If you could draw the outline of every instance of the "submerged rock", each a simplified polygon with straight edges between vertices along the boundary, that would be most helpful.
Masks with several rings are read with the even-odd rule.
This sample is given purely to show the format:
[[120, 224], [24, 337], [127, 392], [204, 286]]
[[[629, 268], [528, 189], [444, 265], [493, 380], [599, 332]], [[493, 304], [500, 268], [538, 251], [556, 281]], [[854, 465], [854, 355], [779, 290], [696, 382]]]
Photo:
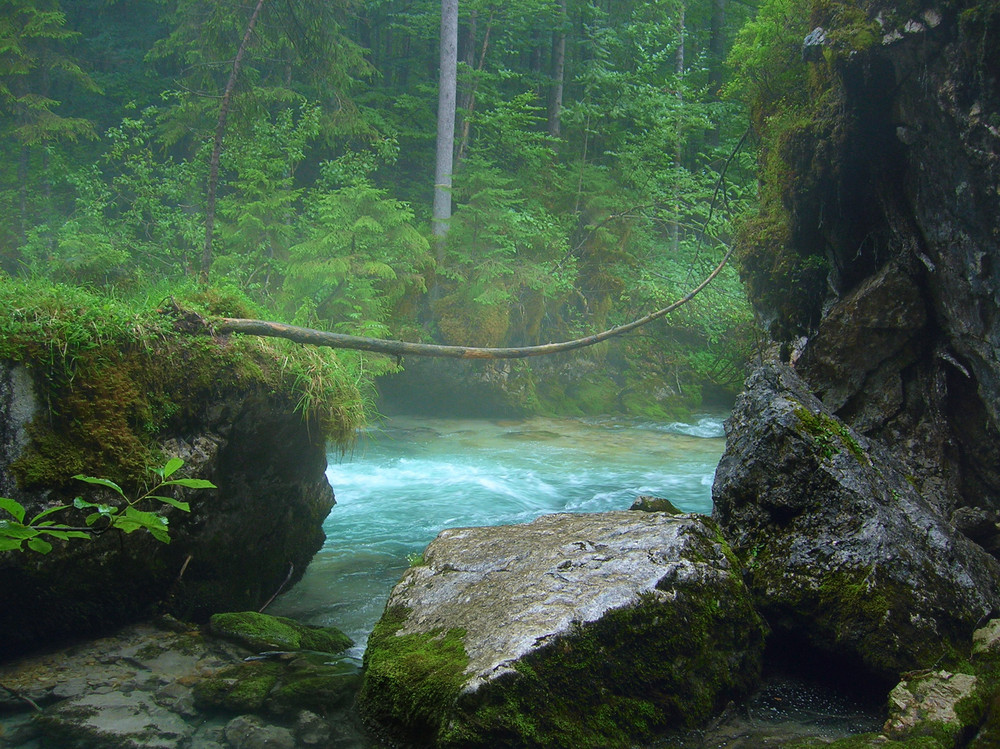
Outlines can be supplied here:
[[807, 388], [789, 366], [769, 363], [752, 374], [727, 426], [729, 439], [714, 482], [714, 516], [746, 565], [748, 583], [756, 604], [777, 635], [838, 659], [841, 666], [861, 665], [864, 671], [893, 682], [903, 671], [929, 667], [964, 648], [977, 624], [1000, 609], [1000, 563], [949, 525], [896, 467], [890, 453], [844, 426]]
[[175, 749], [182, 746], [192, 749], [249, 749], [254, 746], [366, 746], [349, 711], [360, 680], [358, 664], [336, 655], [310, 651], [286, 652], [274, 660], [246, 660], [250, 652], [244, 647], [191, 628], [164, 629], [140, 623], [114, 635], [58, 652], [0, 665], [0, 712], [3, 716], [0, 747], [42, 746], [66, 749]]
[[377, 731], [412, 745], [443, 747], [515, 746], [618, 747], [671, 727], [691, 727], [707, 720], [731, 699], [747, 693], [758, 680], [765, 631], [750, 603], [737, 564], [710, 518], [624, 511], [589, 515], [551, 515], [524, 525], [445, 530], [427, 547], [422, 565], [410, 568], [393, 591], [383, 616], [369, 639], [358, 710]]

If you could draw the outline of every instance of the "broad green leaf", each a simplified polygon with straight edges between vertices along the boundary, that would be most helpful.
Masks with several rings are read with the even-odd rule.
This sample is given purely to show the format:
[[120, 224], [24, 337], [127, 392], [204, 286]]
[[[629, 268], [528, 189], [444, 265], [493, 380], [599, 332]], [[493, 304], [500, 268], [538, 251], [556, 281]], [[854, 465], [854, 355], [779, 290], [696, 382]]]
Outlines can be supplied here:
[[8, 538], [4, 536], [2, 532], [0, 532], [0, 552], [6, 551], [17, 550], [21, 549], [22, 541], [21, 539]]
[[28, 547], [37, 552], [43, 554], [48, 554], [53, 548], [51, 544], [43, 539], [34, 536], [27, 541]]
[[177, 479], [175, 480], [165, 481], [163, 485], [174, 485], [194, 489], [216, 489], [218, 487], [208, 480], [200, 479]]
[[157, 471], [163, 478], [167, 478], [182, 466], [184, 465], [184, 460], [175, 457], [170, 459], [165, 465], [161, 471], [163, 472]]
[[24, 539], [31, 538], [38, 535], [38, 531], [35, 529], [22, 524], [8, 521], [0, 521], [0, 537], [5, 537], [17, 539]]
[[59, 539], [66, 540], [72, 538], [80, 538], [87, 539], [91, 538], [91, 534], [81, 531], [76, 531], [58, 530], [50, 528], [46, 528], [39, 531], [43, 533]]
[[79, 474], [72, 478], [91, 484], [99, 485], [113, 490], [124, 498], [126, 498], [124, 493], [120, 486], [111, 480], [101, 478], [86, 476]]
[[10, 514], [19, 522], [23, 522], [25, 515], [25, 508], [21, 504], [14, 500], [0, 497], [0, 509], [4, 509]]
[[155, 499], [170, 505], [186, 512], [190, 512], [190, 507], [188, 503], [177, 500], [173, 498], [154, 495], [149, 495], [147, 499]]
[[[123, 514], [118, 516], [114, 520], [114, 525], [125, 530], [126, 525], [134, 524], [138, 527], [149, 529], [151, 531], [154, 529], [165, 529], [168, 524], [167, 519], [153, 512], [138, 510], [131, 506], [126, 508]], [[130, 532], [137, 528], [133, 528], [125, 532]]]
[[72, 505], [62, 505], [50, 508], [38, 514], [30, 521], [29, 525], [34, 525], [41, 519], [61, 510], [68, 509]]

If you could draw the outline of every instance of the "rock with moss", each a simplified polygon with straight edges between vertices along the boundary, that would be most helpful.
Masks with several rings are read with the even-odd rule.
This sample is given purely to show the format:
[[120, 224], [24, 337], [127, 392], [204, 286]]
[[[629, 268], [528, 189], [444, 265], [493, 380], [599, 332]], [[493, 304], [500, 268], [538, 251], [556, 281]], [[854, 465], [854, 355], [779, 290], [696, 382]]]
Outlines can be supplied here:
[[833, 656], [836, 663], [894, 683], [902, 672], [956, 661], [978, 624], [1000, 608], [1000, 563], [955, 530], [896, 468], [890, 453], [844, 425], [813, 395], [789, 366], [770, 362], [752, 374], [727, 426], [727, 447], [718, 468], [714, 488], [714, 515], [739, 556], [746, 561], [749, 586], [757, 605], [779, 638], [789, 645], [804, 646], [811, 655]]
[[[306, 354], [246, 339], [221, 340], [179, 329], [179, 314], [129, 310], [83, 291], [21, 284], [0, 278], [0, 311], [8, 324], [0, 345], [0, 495], [19, 501], [31, 516], [81, 495], [90, 501], [115, 502], [117, 496], [73, 479], [76, 473], [117, 481], [131, 498], [140, 495], [153, 475], [147, 470], [177, 456], [185, 461], [180, 476], [210, 479], [219, 489], [175, 495], [190, 504], [190, 514], [163, 505], [172, 541], [165, 545], [143, 533], [108, 532], [91, 539], [58, 541], [50, 554], [0, 552], [0, 633], [0, 660], [68, 638], [103, 634], [126, 623], [164, 611], [199, 623], [218, 611], [258, 608], [286, 582], [296, 583], [325, 539], [321, 526], [335, 500], [326, 476], [326, 431], [346, 437], [358, 424], [361, 400], [353, 383], [336, 383], [336, 362], [321, 366]], [[85, 513], [67, 510], [51, 518], [82, 527]], [[304, 374], [310, 371], [328, 373], [327, 390]]]
[[750, 603], [736, 560], [710, 518], [624, 511], [590, 515], [551, 515], [525, 525], [445, 530], [426, 550], [423, 565], [410, 568], [395, 589], [368, 642], [359, 709], [372, 729], [391, 740], [418, 746], [451, 747], [533, 746], [538, 747], [626, 747], [666, 729], [697, 726], [758, 683], [765, 629]]
[[682, 513], [669, 499], [645, 495], [637, 497], [629, 509], [633, 511], [654, 512], [665, 512], [672, 515], [677, 515]]
[[289, 618], [273, 616], [256, 612], [248, 611], [219, 613], [210, 617], [209, 628], [213, 635], [238, 643], [253, 651], [280, 651], [307, 650], [328, 653], [340, 653], [352, 646], [354, 642], [337, 628], [306, 625]]
[[201, 708], [236, 713], [261, 712], [284, 716], [293, 715], [304, 709], [325, 713], [348, 706], [356, 692], [360, 677], [356, 662], [349, 658], [336, 656], [354, 644], [347, 636], [335, 628], [304, 625], [291, 619], [254, 612], [232, 612], [213, 615], [208, 628], [212, 635], [235, 643], [261, 655], [232, 665], [213, 674], [196, 684], [194, 690], [195, 703]]
[[980, 681], [975, 675], [938, 670], [911, 672], [889, 693], [889, 717], [883, 730], [884, 734], [895, 739], [928, 736], [935, 738], [945, 749], [954, 749], [964, 745], [976, 730], [983, 716], [983, 709], [976, 709], [982, 702]]

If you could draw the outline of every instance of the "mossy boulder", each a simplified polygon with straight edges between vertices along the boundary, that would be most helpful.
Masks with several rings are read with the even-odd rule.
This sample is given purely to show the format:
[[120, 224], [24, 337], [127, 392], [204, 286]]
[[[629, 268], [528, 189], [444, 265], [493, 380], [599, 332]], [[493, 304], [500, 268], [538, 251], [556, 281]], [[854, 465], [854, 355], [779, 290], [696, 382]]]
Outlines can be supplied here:
[[212, 615], [208, 628], [212, 635], [235, 643], [254, 652], [263, 653], [257, 658], [232, 665], [195, 685], [194, 694], [198, 707], [235, 713], [262, 712], [278, 715], [292, 715], [304, 709], [325, 713], [343, 707], [354, 698], [360, 678], [358, 666], [353, 659], [336, 656], [353, 645], [353, 641], [336, 628], [305, 625], [291, 619], [254, 612], [231, 612]]
[[637, 497], [629, 509], [634, 511], [653, 512], [664, 512], [673, 515], [683, 514], [669, 499], [645, 495], [642, 495]]
[[451, 747], [531, 746], [536, 747], [625, 747], [669, 729], [698, 726], [755, 686], [760, 672], [765, 628], [750, 603], [739, 566], [710, 518], [624, 511], [590, 515], [551, 515], [525, 525], [445, 530], [426, 550], [423, 565], [409, 569], [392, 593], [385, 612], [369, 639], [358, 708], [373, 730], [391, 740], [418, 746]]
[[1000, 608], [1000, 563], [953, 528], [896, 467], [890, 453], [845, 425], [819, 401], [789, 366], [769, 362], [752, 374], [727, 426], [727, 447], [716, 473], [713, 514], [738, 555], [746, 562], [748, 586], [758, 607], [781, 642], [806, 648], [805, 659], [832, 658], [835, 664], [895, 683], [902, 672], [953, 663], [960, 659], [978, 623]]
[[305, 625], [288, 618], [271, 616], [256, 611], [217, 613], [210, 618], [209, 627], [213, 635], [238, 643], [253, 651], [279, 651], [308, 650], [329, 653], [340, 653], [353, 645], [353, 641], [336, 628]]
[[[214, 612], [258, 608], [284, 584], [297, 582], [324, 540], [322, 524], [335, 501], [325, 474], [327, 421], [341, 413], [340, 427], [353, 434], [361, 397], [345, 383], [338, 393], [318, 394], [323, 381], [335, 391], [337, 366], [326, 367], [275, 344], [245, 339], [217, 339], [186, 328], [178, 310], [136, 312], [80, 290], [27, 285], [0, 278], [0, 309], [8, 325], [0, 343], [0, 494], [24, 505], [29, 518], [53, 506], [71, 505], [76, 495], [97, 502], [117, 502], [117, 494], [72, 479], [78, 473], [114, 480], [133, 498], [141, 495], [154, 475], [148, 471], [175, 457], [186, 462], [178, 475], [211, 480], [219, 489], [175, 494], [190, 505], [190, 513], [164, 505], [160, 511], [169, 522], [171, 542], [165, 545], [144, 533], [107, 532], [90, 539], [59, 540], [48, 554], [0, 553], [0, 660], [69, 638], [104, 634], [120, 625], [164, 612], [202, 623]], [[82, 526], [84, 513], [69, 509], [51, 518]], [[303, 382], [309, 382], [311, 401], [302, 395]], [[317, 373], [316, 382], [300, 375], [304, 370]], [[152, 501], [138, 509], [157, 510]]]
[[195, 704], [201, 708], [225, 710], [236, 713], [256, 712], [262, 709], [266, 699], [277, 682], [282, 666], [278, 663], [252, 661], [232, 665], [213, 675], [196, 683], [193, 690]]
[[304, 709], [323, 714], [348, 707], [356, 694], [361, 678], [357, 663], [350, 659], [309, 652], [289, 657], [263, 661], [247, 661], [229, 666], [195, 684], [193, 691], [196, 706], [204, 710], [234, 713], [259, 713], [280, 716], [294, 716]]

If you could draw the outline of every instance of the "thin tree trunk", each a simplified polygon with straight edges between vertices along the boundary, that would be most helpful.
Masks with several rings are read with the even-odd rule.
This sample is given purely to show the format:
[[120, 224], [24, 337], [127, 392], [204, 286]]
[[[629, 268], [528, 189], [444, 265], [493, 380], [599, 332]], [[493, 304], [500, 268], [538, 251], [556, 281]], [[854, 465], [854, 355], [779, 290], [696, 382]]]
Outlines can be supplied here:
[[265, 0], [258, 0], [247, 26], [233, 64], [232, 70], [223, 94], [215, 133], [213, 149], [210, 161], [206, 208], [206, 225], [205, 242], [201, 259], [200, 278], [202, 284], [207, 284], [213, 259], [212, 248], [218, 180], [219, 164], [228, 115], [230, 109], [232, 93], [238, 76], [241, 63], [260, 12]]
[[[442, 238], [446, 235], [451, 214], [451, 193], [455, 137], [455, 115], [457, 76], [458, 0], [442, 0], [441, 5], [442, 10], [440, 40], [440, 69], [435, 183], [432, 219], [432, 230], [435, 237]], [[439, 261], [443, 259], [441, 245], [439, 241]]]
[[[714, 101], [718, 100], [723, 80], [725, 57], [725, 18], [726, 0], [712, 0], [712, 11], [710, 25], [709, 56], [709, 97]], [[718, 126], [714, 126], [706, 133], [709, 146], [719, 146], [719, 131]]]
[[481, 49], [475, 77], [470, 86], [468, 94], [468, 100], [465, 106], [466, 112], [461, 123], [459, 144], [456, 150], [455, 163], [455, 171], [458, 171], [461, 162], [465, 155], [470, 135], [471, 117], [475, 109], [477, 91], [481, 73], [484, 67], [486, 54], [488, 49], [494, 17], [492, 13], [487, 24]]
[[552, 73], [552, 86], [550, 92], [548, 112], [548, 132], [551, 137], [556, 138], [560, 137], [560, 131], [561, 127], [560, 118], [563, 100], [566, 46], [566, 25], [567, 13], [566, 0], [559, 0], [560, 13], [559, 18], [559, 27], [553, 38]]
[[[683, 80], [685, 69], [685, 51], [686, 35], [685, 16], [686, 6], [682, 3], [679, 10], [678, 21], [678, 44], [675, 54], [675, 71], [677, 82], [677, 97], [683, 105]], [[674, 199], [673, 214], [669, 230], [671, 248], [675, 252], [679, 250], [680, 238], [679, 226], [681, 205], [680, 200], [680, 190], [675, 186], [674, 193]], [[677, 138], [674, 160], [675, 169], [679, 171], [683, 161], [683, 132], [680, 124], [683, 120], [682, 116], [678, 118]]]

